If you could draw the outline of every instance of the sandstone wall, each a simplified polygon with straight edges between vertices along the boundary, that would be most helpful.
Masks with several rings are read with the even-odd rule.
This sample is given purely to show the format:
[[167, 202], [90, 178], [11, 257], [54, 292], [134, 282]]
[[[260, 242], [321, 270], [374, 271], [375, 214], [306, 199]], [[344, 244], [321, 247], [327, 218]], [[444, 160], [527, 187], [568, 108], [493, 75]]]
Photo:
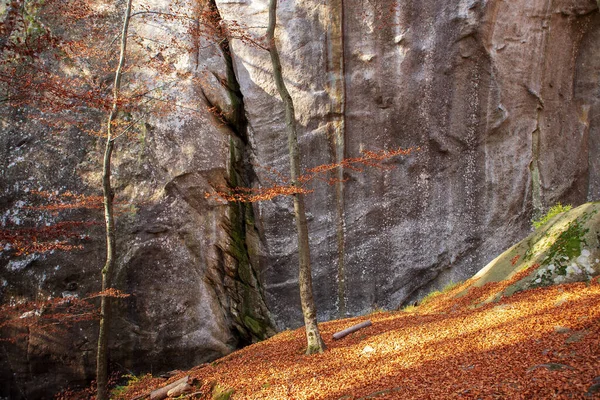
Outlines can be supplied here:
[[[278, 43], [283, 55], [284, 70], [297, 110], [305, 168], [359, 155], [361, 150], [420, 146], [422, 151], [403, 160], [393, 160], [393, 171], [337, 171], [348, 181], [334, 186], [317, 185], [308, 202], [316, 296], [321, 319], [366, 312], [376, 307], [394, 308], [452, 280], [464, 279], [529, 230], [529, 219], [557, 201], [577, 204], [597, 197], [598, 87], [599, 82], [597, 48], [600, 19], [596, 2], [552, 1], [507, 2], [466, 0], [457, 2], [332, 0], [284, 2], [279, 6]], [[282, 108], [271, 78], [268, 54], [255, 46], [233, 40], [233, 56], [245, 101], [257, 162], [286, 172], [287, 162]], [[290, 200], [281, 200], [257, 205], [265, 246], [263, 261], [268, 303], [281, 326], [298, 326], [301, 322], [296, 292], [296, 260]], [[225, 20], [241, 21], [257, 37], [263, 34], [267, 18], [267, 0], [216, 1]]]
[[[247, 136], [244, 123], [234, 117], [244, 111], [235, 84], [221, 38], [191, 38], [184, 22], [133, 18], [130, 33], [145, 38], [142, 48], [131, 41], [129, 62], [139, 55], [161, 58], [173, 68], [169, 74], [161, 74], [139, 62], [126, 76], [124, 85], [145, 81], [158, 99], [176, 104], [170, 112], [146, 116], [135, 139], [121, 138], [116, 143], [113, 167], [113, 180], [119, 211], [117, 219], [118, 259], [114, 284], [132, 297], [119, 301], [111, 329], [110, 357], [113, 369], [158, 373], [177, 368], [186, 368], [219, 358], [237, 348], [274, 334], [274, 325], [263, 299], [263, 289], [257, 275], [259, 242], [250, 207], [230, 207], [225, 203], [204, 198], [205, 193], [230, 181], [244, 184], [251, 172], [247, 162]], [[4, 302], [74, 296], [82, 297], [100, 290], [100, 271], [104, 262], [103, 218], [100, 210], [69, 210], [57, 213], [28, 210], [39, 198], [30, 194], [34, 190], [101, 195], [100, 177], [104, 140], [88, 136], [75, 126], [59, 134], [38, 121], [24, 119], [19, 109], [3, 109], [0, 138], [1, 150], [2, 226], [16, 229], [73, 219], [98, 222], [90, 230], [83, 250], [17, 256], [2, 244], [0, 256], [0, 299]], [[59, 333], [36, 328], [26, 331], [26, 339], [15, 344], [0, 342], [0, 397], [46, 398], [63, 386], [86, 384], [94, 377], [97, 323], [82, 323]], [[192, 3], [182, 10], [195, 16], [209, 5]], [[106, 115], [89, 111], [88, 118], [103, 127]], [[170, 3], [158, 1], [148, 7], [166, 12]], [[114, 7], [114, 27], [120, 26], [121, 10]], [[172, 39], [178, 49], [161, 49], [159, 45]]]

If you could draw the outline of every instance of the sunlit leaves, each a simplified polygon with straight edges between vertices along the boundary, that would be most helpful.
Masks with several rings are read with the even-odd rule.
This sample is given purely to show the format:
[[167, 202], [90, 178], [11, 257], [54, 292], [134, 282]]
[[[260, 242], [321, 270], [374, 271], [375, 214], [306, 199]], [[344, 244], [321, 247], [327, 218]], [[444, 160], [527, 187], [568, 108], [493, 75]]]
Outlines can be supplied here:
[[[413, 312], [383, 312], [370, 315], [373, 325], [338, 341], [331, 340], [331, 334], [366, 318], [357, 318], [322, 323], [320, 327], [329, 350], [323, 354], [308, 356], [303, 355], [304, 330], [285, 331], [266, 341], [252, 345], [210, 364], [202, 365], [188, 372], [203, 383], [202, 394], [194, 398], [209, 399], [213, 385], [235, 389], [233, 399], [357, 399], [371, 398], [402, 399], [445, 399], [449, 398], [516, 399], [583, 398], [600, 369], [600, 285], [594, 280], [591, 284], [580, 283], [529, 290], [474, 309], [463, 307], [460, 299], [453, 301], [440, 296], [431, 302], [432, 310], [418, 308]], [[141, 381], [121, 398], [132, 399], [162, 384], [149, 378]], [[478, 293], [486, 297], [494, 293], [490, 285]], [[466, 282], [451, 291], [464, 289]], [[567, 367], [551, 368], [547, 365], [563, 365]], [[501, 290], [505, 283], [495, 288]]]
[[346, 158], [337, 163], [325, 164], [308, 169], [305, 174], [298, 177], [298, 185], [289, 184], [290, 179], [272, 167], [254, 166], [264, 170], [272, 175], [274, 179], [270, 178], [264, 179], [274, 184], [270, 186], [255, 188], [238, 187], [228, 188], [219, 188], [211, 193], [205, 193], [205, 198], [211, 198], [234, 202], [250, 202], [267, 201], [279, 196], [286, 196], [311, 193], [313, 190], [304, 186], [315, 180], [320, 180], [332, 185], [340, 181], [337, 177], [330, 177], [326, 175], [340, 168], [361, 172], [367, 167], [384, 170], [392, 169], [394, 167], [383, 163], [396, 156], [408, 156], [414, 151], [419, 151], [419, 148], [399, 148], [393, 150], [363, 151], [361, 157]]

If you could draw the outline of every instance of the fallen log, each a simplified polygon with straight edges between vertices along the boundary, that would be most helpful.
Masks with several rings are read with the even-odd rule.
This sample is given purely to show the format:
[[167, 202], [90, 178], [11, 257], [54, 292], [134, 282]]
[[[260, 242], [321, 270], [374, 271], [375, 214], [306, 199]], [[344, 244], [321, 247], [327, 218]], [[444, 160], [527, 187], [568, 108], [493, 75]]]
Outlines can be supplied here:
[[186, 394], [184, 398], [196, 398], [196, 397], [201, 395], [202, 393], [202, 391], [199, 391], [195, 392]]
[[168, 394], [169, 391], [174, 388], [182, 384], [183, 384], [187, 383], [189, 379], [189, 375], [188, 375], [161, 388], [155, 390], [150, 393], [150, 400], [162, 400], [166, 398], [167, 398]]
[[367, 321], [354, 325], [344, 330], [337, 332], [333, 334], [333, 339], [337, 340], [342, 338], [365, 327], [371, 326], [372, 322], [368, 319]]
[[185, 382], [184, 382], [171, 389], [167, 392], [168, 397], [177, 397], [187, 392], [191, 391], [192, 387], [189, 383]]

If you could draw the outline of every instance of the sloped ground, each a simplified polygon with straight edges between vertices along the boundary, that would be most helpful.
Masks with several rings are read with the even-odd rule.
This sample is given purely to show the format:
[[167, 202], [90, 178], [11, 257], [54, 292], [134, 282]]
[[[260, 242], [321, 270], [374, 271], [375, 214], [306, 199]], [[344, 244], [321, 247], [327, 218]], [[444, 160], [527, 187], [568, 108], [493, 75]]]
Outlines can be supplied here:
[[[401, 311], [377, 313], [364, 317], [328, 322], [320, 325], [328, 348], [324, 354], [309, 356], [303, 354], [305, 341], [303, 329], [283, 332], [268, 340], [245, 348], [219, 360], [173, 377], [169, 382], [188, 374], [195, 379], [195, 393], [187, 398], [212, 399], [279, 399], [368, 399], [372, 398], [405, 399], [549, 399], [553, 398], [576, 399], [600, 398], [600, 284], [598, 274], [600, 252], [600, 204], [590, 203], [555, 217], [527, 238], [509, 249], [469, 280], [445, 292], [429, 298], [417, 307]], [[146, 377], [130, 386], [121, 399], [134, 399], [166, 384], [164, 379]], [[337, 341], [332, 340], [332, 333], [370, 318], [374, 324]]]
[[[464, 307], [512, 284], [511, 282], [489, 283], [481, 288], [476, 288], [457, 300], [452, 298], [472, 282], [459, 286], [411, 312], [402, 311], [369, 315], [373, 325], [338, 341], [331, 340], [332, 333], [368, 318], [359, 318], [323, 323], [322, 329], [328, 348], [325, 354], [310, 356], [303, 355], [304, 338], [302, 329], [284, 332], [268, 340], [245, 348], [211, 364], [198, 367], [188, 372], [197, 380], [198, 392], [193, 398], [211, 399], [218, 390], [233, 389], [232, 399], [355, 399], [380, 398], [429, 399], [463, 398], [468, 399], [499, 399], [600, 398], [600, 284], [596, 278], [590, 283], [577, 283], [533, 289], [475, 308]], [[162, 385], [167, 381], [147, 378], [134, 385], [125, 398], [131, 399]]]

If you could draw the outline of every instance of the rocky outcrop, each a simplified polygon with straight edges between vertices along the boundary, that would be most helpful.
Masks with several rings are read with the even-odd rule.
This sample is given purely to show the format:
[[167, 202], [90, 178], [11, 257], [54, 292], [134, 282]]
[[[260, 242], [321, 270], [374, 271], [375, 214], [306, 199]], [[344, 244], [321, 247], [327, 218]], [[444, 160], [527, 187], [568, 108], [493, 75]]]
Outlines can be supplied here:
[[[302, 0], [280, 2], [276, 33], [287, 84], [296, 104], [303, 167], [307, 168], [359, 155], [362, 150], [418, 146], [421, 150], [408, 157], [390, 160], [386, 170], [336, 170], [333, 177], [344, 178], [332, 186], [317, 180], [307, 198], [316, 302], [321, 320], [363, 313], [376, 307], [395, 308], [451, 281], [469, 277], [503, 250], [529, 233], [530, 219], [558, 201], [577, 205], [600, 196], [600, 112], [599, 79], [600, 13], [594, 0], [535, 0], [507, 2], [496, 0], [426, 1]], [[119, 287], [134, 295], [123, 304], [113, 344], [113, 359], [129, 369], [154, 371], [199, 363], [223, 355], [236, 346], [261, 339], [272, 332], [271, 312], [279, 328], [301, 325], [297, 277], [297, 259], [291, 199], [281, 198], [248, 206], [230, 205], [203, 197], [205, 192], [226, 184], [253, 186], [270, 182], [265, 166], [286, 173], [288, 164], [283, 108], [276, 93], [268, 54], [259, 46], [267, 25], [267, 0], [217, 0], [188, 7], [195, 13], [212, 6], [219, 12], [215, 26], [229, 26], [233, 36], [227, 41], [191, 40], [184, 54], [156, 50], [156, 57], [172, 60], [176, 85], [166, 89], [178, 102], [173, 112], [147, 119], [141, 140], [118, 145], [115, 175], [117, 191], [130, 208], [119, 217]], [[7, 111], [2, 123], [2, 222], [15, 224], [26, 212], [22, 191], [36, 188], [92, 194], [98, 186], [101, 144], [73, 128], [70, 135], [50, 136], [37, 122], [22, 121], [18, 110]], [[1, 253], [0, 292], [1, 299], [95, 292], [99, 288], [98, 273], [103, 257], [102, 229], [96, 228], [82, 252], [15, 258]], [[90, 377], [95, 334], [91, 326], [60, 339], [81, 344], [63, 374], [44, 375], [37, 366], [62, 365], [47, 354], [61, 354], [32, 345], [11, 350], [10, 361], [0, 362], [4, 386], [17, 393], [23, 382], [37, 380], [40, 388], [66, 381], [69, 367], [82, 381]], [[133, 27], [151, 38], [164, 33], [153, 23]], [[139, 76], [150, 81], [157, 78], [140, 67]], [[167, 7], [155, 0], [151, 7]], [[188, 33], [169, 27], [183, 37]]]
[[523, 240], [508, 249], [479, 271], [456, 297], [464, 295], [472, 288], [480, 288], [489, 283], [495, 283], [503, 281], [516, 281], [499, 291], [488, 293], [488, 298], [480, 299], [479, 305], [499, 299], [527, 289], [574, 282], [588, 282], [600, 274], [600, 215], [600, 203], [585, 203], [574, 209], [558, 214]]
[[[365, 312], [376, 306], [394, 308], [425, 293], [431, 287], [470, 276], [491, 257], [528, 232], [530, 218], [558, 201], [579, 204], [598, 195], [596, 155], [598, 93], [596, 49], [600, 17], [595, 2], [541, 1], [508, 4], [500, 1], [420, 2], [372, 1], [287, 2], [280, 6], [278, 36], [286, 74], [297, 109], [306, 168], [358, 155], [364, 149], [420, 146], [422, 151], [404, 160], [395, 160], [393, 171], [336, 171], [347, 180], [338, 186], [316, 185], [308, 201], [316, 296], [321, 319]], [[257, 163], [286, 171], [282, 108], [276, 97], [267, 54], [244, 41], [232, 41], [233, 55], [254, 140]], [[281, 326], [297, 326], [301, 320], [296, 298], [295, 250], [290, 201], [282, 200], [256, 205], [264, 234], [265, 285], [268, 300]], [[260, 38], [266, 25], [266, 0], [216, 1], [225, 20], [243, 21], [251, 33]]]
[[[184, 23], [142, 20], [138, 17], [132, 24], [132, 32], [147, 38], [148, 43], [160, 43], [166, 30], [189, 51], [156, 49], [150, 44], [144, 50], [171, 63], [172, 74], [158, 77], [151, 69], [137, 66], [134, 77], [161, 86], [160, 96], [177, 103], [168, 113], [157, 114], [145, 119], [135, 140], [118, 140], [114, 160], [113, 177], [119, 212], [117, 219], [118, 257], [115, 285], [132, 297], [118, 301], [116, 317], [111, 327], [110, 357], [113, 367], [138, 372], [157, 372], [195, 365], [216, 359], [239, 347], [266, 338], [275, 332], [271, 316], [265, 305], [258, 258], [260, 244], [252, 209], [205, 199], [204, 194], [217, 186], [249, 184], [253, 170], [247, 161], [249, 148], [241, 97], [227, 51], [227, 41], [202, 36], [192, 47]], [[6, 246], [0, 256], [0, 295], [3, 302], [66, 296], [84, 297], [100, 290], [100, 271], [104, 258], [102, 216], [99, 210], [72, 210], [56, 213], [28, 209], [37, 200], [32, 191], [72, 192], [94, 195], [99, 192], [102, 140], [90, 137], [74, 128], [63, 135], [52, 135], [49, 128], [35, 121], [22, 120], [17, 109], [2, 115], [2, 225], [14, 228], [71, 219], [95, 221], [81, 251], [47, 253], [18, 257]], [[86, 384], [93, 378], [97, 330], [95, 322], [76, 325], [66, 333], [26, 332], [26, 340], [15, 343], [0, 343], [0, 397], [19, 398], [42, 398], [62, 387]], [[163, 10], [169, 4], [157, 2], [152, 7]], [[99, 125], [104, 116], [90, 113]], [[140, 49], [131, 44], [133, 54]], [[211, 6], [206, 2], [199, 12]]]

